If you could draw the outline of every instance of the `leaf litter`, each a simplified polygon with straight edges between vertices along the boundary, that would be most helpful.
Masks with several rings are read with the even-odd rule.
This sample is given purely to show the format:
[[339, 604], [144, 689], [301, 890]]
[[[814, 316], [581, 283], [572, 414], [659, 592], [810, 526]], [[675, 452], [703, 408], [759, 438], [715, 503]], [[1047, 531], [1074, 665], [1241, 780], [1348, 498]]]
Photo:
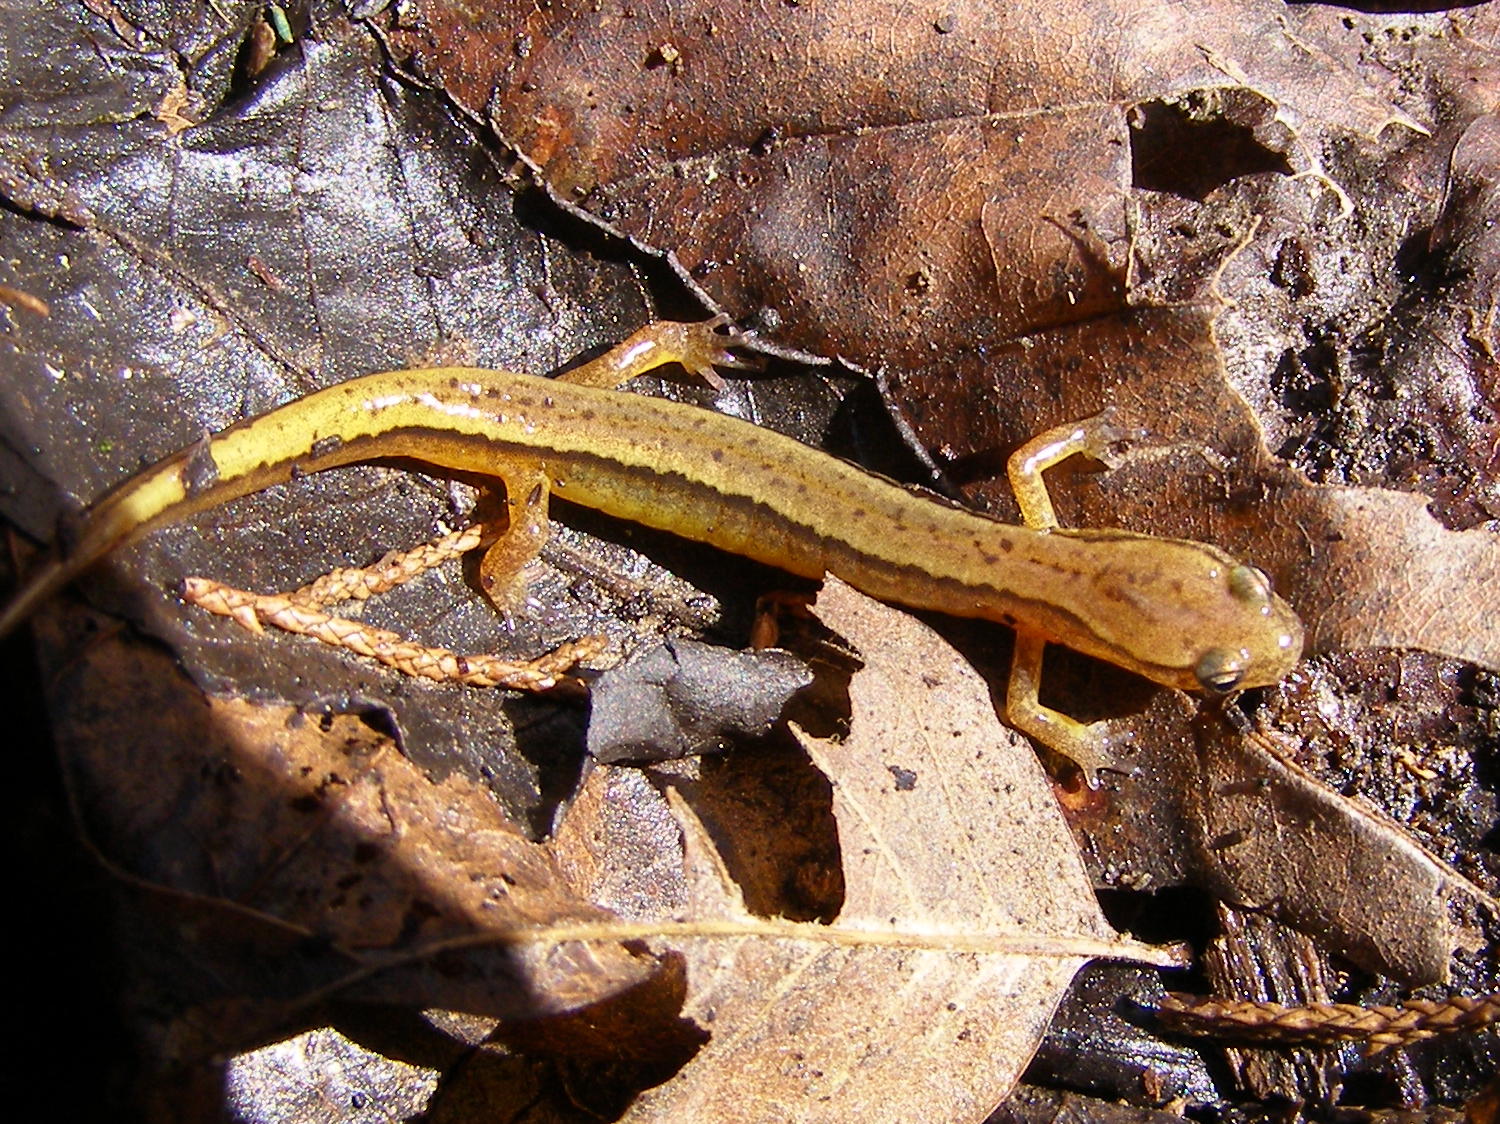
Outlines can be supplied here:
[[[925, 1106], [952, 1120], [981, 1120], [1015, 1085], [1077, 968], [1100, 956], [1174, 967], [1182, 953], [1121, 938], [1105, 921], [1045, 775], [1028, 745], [995, 720], [985, 683], [925, 626], [831, 581], [815, 611], [864, 658], [850, 685], [852, 712], [846, 738], [800, 737], [815, 765], [831, 779], [845, 886], [843, 906], [830, 925], [751, 914], [705, 827], [675, 792], [668, 795], [681, 852], [658, 834], [649, 845], [655, 866], [635, 873], [680, 883], [680, 893], [640, 892], [618, 882], [610, 895], [635, 904], [622, 914], [604, 908], [577, 856], [595, 844], [562, 834], [552, 846], [531, 843], [511, 828], [486, 790], [456, 775], [434, 782], [348, 715], [316, 722], [289, 709], [228, 700], [204, 704], [160, 656], [126, 659], [96, 641], [55, 685], [97, 699], [58, 733], [91, 837], [150, 933], [158, 1012], [173, 1011], [161, 1032], [179, 1060], [234, 1048], [248, 1037], [278, 1036], [351, 1002], [446, 1008], [490, 1017], [493, 1038], [578, 1056], [681, 1051], [707, 1036], [681, 1070], [631, 1105], [626, 1120], [734, 1117], [741, 1120], [908, 1120]], [[112, 736], [111, 701], [154, 695], [156, 719]], [[100, 797], [101, 787], [137, 778], [125, 822]]]
[[[739, 307], [779, 310], [790, 332], [817, 332], [832, 324], [825, 338], [810, 341], [830, 353], [898, 360], [912, 347], [912, 373], [898, 384], [910, 396], [902, 407], [920, 416], [923, 395], [974, 373], [969, 347], [984, 355], [990, 386], [1027, 405], [1005, 417], [991, 417], [988, 403], [960, 406], [958, 428], [948, 419], [923, 431], [933, 447], [963, 456], [967, 449], [993, 449], [1033, 432], [1054, 413], [1088, 413], [1104, 395], [1135, 396], [1132, 420], [1160, 435], [1167, 453], [1138, 456], [1118, 474], [1087, 484], [1065, 500], [1077, 522], [1110, 521], [1216, 539], [1266, 561], [1307, 616], [1320, 645], [1367, 643], [1419, 646], [1466, 656], [1492, 667], [1496, 584], [1485, 579], [1496, 566], [1493, 548], [1482, 532], [1453, 530], [1432, 517], [1419, 497], [1404, 497], [1376, 489], [1325, 486], [1316, 492], [1295, 475], [1264, 469], [1288, 435], [1275, 412], [1271, 388], [1244, 382], [1241, 371], [1226, 364], [1216, 330], [1234, 317], [1234, 306], [1192, 304], [1205, 290], [1180, 284], [1152, 293], [1128, 268], [1151, 260], [1139, 241], [1134, 262], [1111, 245], [1102, 253], [1091, 237], [1102, 231], [1108, 244], [1117, 239], [1128, 213], [1116, 200], [1128, 193], [1128, 171], [1116, 152], [1106, 157], [1099, 166], [1033, 169], [1033, 184], [1103, 184], [1070, 237], [1052, 239], [1048, 255], [1024, 258], [1035, 279], [1053, 271], [1068, 282], [1039, 296], [1021, 283], [992, 323], [1058, 325], [1050, 341], [1045, 331], [994, 346], [967, 321], [929, 336], [908, 331], [910, 318], [881, 333], [882, 320], [861, 315], [843, 321], [838, 307], [799, 309], [807, 273], [791, 277], [791, 295], [766, 285], [763, 301], [748, 287]], [[1352, 220], [1329, 209], [1337, 195], [1316, 179], [1313, 140], [1345, 126], [1367, 134], [1392, 121], [1410, 130], [1386, 98], [1363, 89], [1347, 68], [1312, 68], [1338, 87], [1279, 87], [1257, 72], [1258, 56], [1218, 44], [1201, 60], [1228, 94], [1242, 87], [1252, 90], [1250, 109], [1235, 105], [1214, 110], [1222, 120], [1243, 120], [1303, 178], [1258, 179], [1231, 206], [1267, 210], [1302, 223], [1291, 230], [1268, 224], [1262, 237], [1232, 256], [1246, 223], [1222, 238], [1221, 253], [1207, 255], [1200, 281], [1221, 275], [1237, 299], [1233, 273], [1240, 268], [1291, 276], [1299, 236], [1314, 248], [1307, 276], [1327, 290], [1331, 273], [1306, 235], [1309, 229], [1332, 235], [1325, 243], [1357, 242], [1368, 233], [1358, 209]], [[1427, 149], [1385, 145], [1410, 163], [1415, 196], [1445, 199], [1442, 223], [1434, 232], [1435, 245], [1447, 240], [1478, 267], [1488, 260], [1482, 241], [1489, 204], [1471, 185], [1483, 185], [1489, 158], [1484, 127], [1464, 132], [1454, 148], [1454, 132]], [[1432, 331], [1412, 333], [1413, 345], [1444, 363], [1476, 356], [1469, 343], [1487, 340], [1486, 306], [1493, 313], [1493, 282], [1481, 271], [1471, 271], [1446, 293], [1449, 300]], [[1046, 114], [1025, 113], [1026, 134], [991, 135], [992, 142], [1011, 141], [1032, 157], [1079, 133], [1105, 137], [1116, 150], [1124, 136], [1117, 125], [1125, 98], [1111, 94], [1096, 109], [1110, 128], [1091, 131], [1089, 118], [1064, 122], [1054, 134]], [[991, 212], [983, 223], [985, 242], [961, 249], [983, 253], [951, 271], [919, 268], [895, 275], [907, 300], [970, 276], [963, 270], [1004, 262], [1010, 232], [1005, 219]], [[1104, 309], [1129, 305], [1103, 329], [1056, 318], [1068, 296], [1098, 294]], [[816, 151], [816, 138], [805, 140], [773, 119], [761, 135], [766, 153], [787, 155]], [[1451, 192], [1435, 189], [1428, 153], [1445, 144], [1453, 148]], [[692, 72], [693, 51], [679, 36], [681, 65], [657, 68], [656, 78]], [[1283, 23], [1274, 34], [1278, 57], [1289, 48], [1293, 57], [1305, 45]], [[1164, 104], [1189, 104], [1149, 83], [1131, 97], [1157, 96]], [[914, 123], [890, 131], [918, 139], [944, 137]], [[652, 241], [682, 246], [685, 262], [693, 242], [668, 231]], [[887, 241], [866, 237], [869, 246], [940, 245], [940, 240]], [[1274, 138], [1279, 118], [1300, 128], [1297, 138]], [[1466, 451], [1484, 450], [1488, 431], [1479, 423]], [[968, 145], [919, 143], [917, 148], [962, 154]], [[1319, 114], [1355, 114], [1325, 130]], [[933, 212], [930, 199], [919, 194], [909, 212]], [[1250, 18], [1224, 22], [1227, 29], [1264, 27]], [[700, 252], [698, 267], [734, 261]], [[695, 280], [718, 296], [712, 269]], [[861, 272], [857, 282], [868, 291], [888, 294]], [[1366, 426], [1375, 432], [1396, 431], [1394, 421]], [[961, 283], [952, 288], [971, 302], [973, 287]], [[1176, 411], [1183, 400], [1199, 403], [1196, 410]], [[831, 130], [831, 146], [851, 141]], [[1176, 466], [1177, 479], [1153, 473]], [[1148, 297], [1168, 306], [1135, 306]], [[697, 208], [680, 208], [696, 221], [702, 218]], [[1202, 469], [1182, 479], [1183, 464]], [[1493, 363], [1471, 372], [1481, 381]], [[1365, 212], [1377, 201], [1355, 198]], [[1360, 75], [1380, 70], [1361, 61]], [[911, 166], [905, 153], [891, 166]], [[922, 365], [935, 355], [935, 365], [924, 375]], [[1308, 189], [1299, 204], [1291, 189]], [[1434, 963], [1429, 950], [1415, 962]], [[1304, 282], [1294, 282], [1288, 291], [1303, 292]], [[725, 205], [749, 213], [742, 201]], [[86, 224], [99, 218], [79, 213]], [[885, 253], [900, 266], [901, 255]]]

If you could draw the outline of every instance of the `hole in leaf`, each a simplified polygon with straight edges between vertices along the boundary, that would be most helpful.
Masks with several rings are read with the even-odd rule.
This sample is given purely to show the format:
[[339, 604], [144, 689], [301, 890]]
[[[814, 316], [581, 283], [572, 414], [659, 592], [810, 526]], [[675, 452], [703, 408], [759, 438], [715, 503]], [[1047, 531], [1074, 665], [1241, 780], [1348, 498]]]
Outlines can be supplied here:
[[1251, 107], [1237, 104], [1216, 91], [1197, 91], [1177, 101], [1141, 103], [1131, 112], [1131, 128], [1133, 187], [1168, 193], [1200, 202], [1211, 192], [1238, 177], [1265, 172], [1292, 173], [1284, 156], [1264, 146], [1246, 120], [1252, 120]]

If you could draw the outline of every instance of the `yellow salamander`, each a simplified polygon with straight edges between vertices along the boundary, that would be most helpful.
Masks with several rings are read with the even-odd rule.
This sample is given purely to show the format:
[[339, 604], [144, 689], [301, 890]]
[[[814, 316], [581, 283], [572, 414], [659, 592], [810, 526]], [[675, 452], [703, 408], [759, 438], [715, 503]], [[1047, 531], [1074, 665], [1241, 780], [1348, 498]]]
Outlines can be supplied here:
[[302, 474], [390, 456], [504, 481], [511, 527], [484, 557], [480, 581], [498, 603], [513, 595], [515, 575], [546, 539], [549, 494], [812, 578], [831, 572], [870, 595], [906, 606], [1001, 622], [1017, 633], [1005, 718], [1013, 725], [1073, 759], [1089, 773], [1115, 764], [1104, 722], [1087, 726], [1038, 703], [1042, 649], [1051, 642], [1106, 660], [1167, 686], [1221, 693], [1279, 682], [1300, 657], [1303, 629], [1262, 572], [1209, 545], [1113, 530], [1059, 530], [1041, 478], [1044, 469], [1077, 451], [1098, 451], [1107, 432], [1095, 422], [1050, 431], [1011, 457], [1011, 479], [1029, 527], [1011, 525], [925, 497], [782, 435], [702, 409], [612, 389], [631, 377], [673, 362], [710, 377], [714, 365], [738, 365], [717, 320], [693, 324], [653, 323], [615, 349], [557, 380], [480, 368], [431, 368], [371, 374], [319, 391], [214, 435], [123, 482], [89, 510], [72, 551], [34, 575], [0, 618], [0, 635], [15, 627], [36, 605], [118, 546], [154, 528]]

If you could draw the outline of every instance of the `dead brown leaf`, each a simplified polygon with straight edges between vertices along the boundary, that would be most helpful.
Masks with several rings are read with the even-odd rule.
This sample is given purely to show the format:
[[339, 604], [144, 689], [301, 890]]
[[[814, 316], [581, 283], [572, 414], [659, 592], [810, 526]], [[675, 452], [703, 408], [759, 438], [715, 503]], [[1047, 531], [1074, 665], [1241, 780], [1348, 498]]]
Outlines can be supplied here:
[[1256, 0], [1005, 5], [965, 2], [931, 10], [859, 0], [759, 9], [753, 21], [709, 3], [487, 8], [422, 3], [387, 32], [411, 65], [490, 122], [535, 166], [555, 193], [648, 245], [668, 250], [716, 302], [733, 310], [775, 309], [780, 341], [868, 366], [946, 367], [1015, 335], [1122, 308], [1127, 251], [1131, 105], [1203, 91], [1242, 99], [1232, 112], [1299, 170], [1312, 162], [1296, 143], [1297, 131], [1331, 128], [1375, 135], [1392, 123], [1421, 127], [1319, 47], [1297, 38], [1279, 5]]
[[1222, 727], [1203, 728], [1201, 782], [1188, 790], [1202, 867], [1220, 898], [1238, 907], [1263, 911], [1316, 936], [1321, 944], [1361, 966], [1414, 986], [1447, 981], [1451, 956], [1460, 944], [1450, 912], [1455, 899], [1497, 910], [1500, 903], [1417, 844], [1403, 828], [1364, 802], [1333, 792], [1295, 764], [1268, 737], [1225, 738]]
[[1288, 588], [1299, 589], [1299, 601], [1312, 607], [1303, 613], [1311, 651], [1334, 651], [1367, 647], [1408, 648], [1448, 655], [1500, 670], [1500, 536], [1483, 529], [1456, 531], [1446, 529], [1432, 516], [1426, 496], [1371, 489], [1318, 488], [1289, 491], [1269, 502], [1267, 514], [1274, 528], [1266, 539], [1267, 556], [1280, 561]]

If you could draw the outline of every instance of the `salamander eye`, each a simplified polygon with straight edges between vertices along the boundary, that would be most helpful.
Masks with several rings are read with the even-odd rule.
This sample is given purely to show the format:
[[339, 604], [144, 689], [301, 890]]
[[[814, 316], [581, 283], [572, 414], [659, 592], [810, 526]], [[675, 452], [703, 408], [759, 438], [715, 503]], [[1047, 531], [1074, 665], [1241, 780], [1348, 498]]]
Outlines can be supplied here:
[[1203, 652], [1194, 668], [1194, 675], [1203, 689], [1216, 694], [1225, 694], [1233, 690], [1242, 680], [1248, 665], [1248, 655], [1245, 651], [1216, 648]]
[[1237, 599], [1255, 605], [1263, 605], [1269, 603], [1272, 592], [1271, 581], [1265, 573], [1256, 567], [1246, 564], [1235, 565], [1228, 575], [1229, 592]]

